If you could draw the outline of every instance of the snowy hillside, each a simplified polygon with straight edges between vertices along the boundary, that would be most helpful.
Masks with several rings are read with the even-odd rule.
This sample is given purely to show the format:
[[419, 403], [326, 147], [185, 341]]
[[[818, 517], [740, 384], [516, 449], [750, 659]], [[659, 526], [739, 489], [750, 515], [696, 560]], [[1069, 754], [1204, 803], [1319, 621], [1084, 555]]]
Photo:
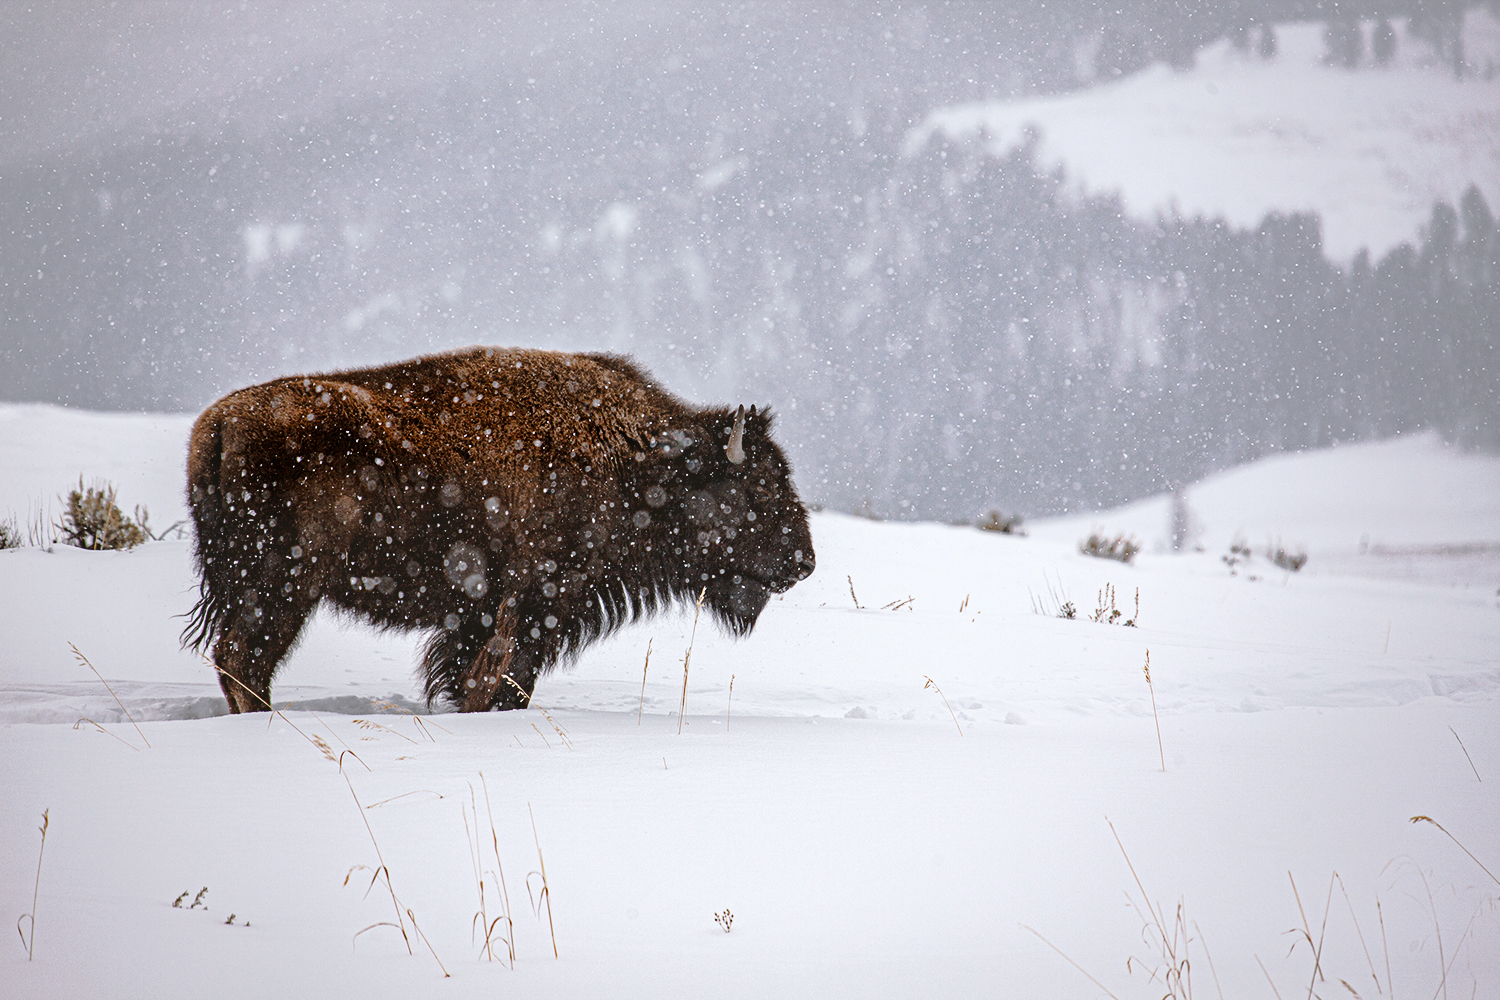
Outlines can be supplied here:
[[956, 139], [983, 133], [1000, 154], [1022, 141], [1029, 127], [1040, 131], [1042, 162], [1063, 164], [1072, 178], [1091, 192], [1119, 191], [1127, 211], [1141, 219], [1175, 211], [1186, 216], [1224, 217], [1236, 226], [1254, 228], [1268, 212], [1312, 211], [1322, 215], [1325, 247], [1332, 259], [1346, 261], [1364, 247], [1376, 257], [1416, 235], [1439, 198], [1453, 206], [1470, 184], [1477, 185], [1491, 205], [1500, 203], [1500, 78], [1491, 74], [1500, 61], [1500, 22], [1477, 8], [1467, 15], [1463, 42], [1470, 61], [1490, 76], [1456, 81], [1451, 69], [1435, 64], [1426, 45], [1406, 38], [1404, 21], [1395, 22], [1401, 42], [1390, 66], [1352, 71], [1326, 65], [1322, 24], [1278, 25], [1278, 56], [1269, 62], [1236, 51], [1224, 40], [1200, 52], [1194, 69], [1178, 72], [1161, 65], [1116, 82], [1056, 97], [970, 104], [935, 110], [907, 139], [908, 152], [919, 150], [937, 132]]
[[[1346, 979], [1359, 996], [1493, 993], [1500, 985], [1500, 884], [1421, 814], [1437, 820], [1494, 873], [1500, 863], [1500, 462], [1417, 437], [1268, 459], [1186, 488], [1199, 552], [1164, 552], [1171, 505], [1165, 497], [1075, 520], [1038, 522], [1024, 538], [959, 527], [813, 515], [818, 573], [771, 605], [746, 641], [698, 631], [678, 734], [691, 620], [681, 614], [628, 628], [537, 686], [537, 711], [415, 719], [414, 641], [319, 617], [274, 687], [284, 718], [226, 718], [211, 672], [175, 642], [194, 590], [187, 540], [168, 539], [119, 554], [28, 547], [0, 553], [0, 898], [7, 914], [31, 914], [42, 810], [51, 810], [36, 902], [34, 960], [15, 942], [0, 950], [5, 995], [262, 996], [268, 991], [385, 997], [515, 991], [530, 996], [1099, 996], [1138, 997], [1161, 997], [1162, 950], [1142, 928], [1148, 897], [1171, 937], [1178, 902], [1183, 922], [1173, 955], [1191, 960], [1194, 994], [1208, 996], [1299, 995], [1315, 972], [1305, 932], [1321, 946], [1327, 997]], [[108, 476], [161, 527], [183, 516], [177, 480], [190, 418], [0, 406], [0, 519], [85, 478]], [[499, 862], [514, 918], [515, 961], [487, 961], [470, 931], [479, 900], [470, 845], [480, 830], [488, 919], [500, 913]], [[1146, 547], [1131, 566], [1079, 555], [1076, 542], [1093, 528], [1136, 534]], [[1298, 574], [1267, 563], [1264, 542], [1278, 538], [1310, 555]], [[541, 885], [537, 843], [544, 854], [559, 959], [553, 957], [547, 906], [525, 901]], [[1109, 587], [1128, 626], [1094, 622]], [[1254, 551], [1232, 574], [1221, 558], [1238, 536]], [[363, 870], [384, 863], [401, 906]], [[137, 723], [73, 653], [84, 652]], [[345, 779], [312, 739], [344, 756]]]

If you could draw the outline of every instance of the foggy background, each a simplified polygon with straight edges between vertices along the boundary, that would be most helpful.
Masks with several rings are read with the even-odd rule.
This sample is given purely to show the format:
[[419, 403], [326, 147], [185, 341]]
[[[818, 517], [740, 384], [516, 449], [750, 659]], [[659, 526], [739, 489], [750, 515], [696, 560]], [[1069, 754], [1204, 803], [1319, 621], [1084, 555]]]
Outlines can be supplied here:
[[1430, 427], [1469, 446], [1500, 447], [1500, 238], [1491, 206], [1473, 189], [1389, 253], [1328, 260], [1316, 215], [1273, 214], [1251, 229], [1209, 219], [1127, 217], [1114, 196], [1084, 194], [1024, 144], [1007, 156], [937, 136], [913, 151], [905, 140], [931, 110], [954, 102], [1071, 91], [1161, 62], [1190, 67], [1197, 47], [1227, 34], [1251, 49], [1276, 44], [1264, 26], [1293, 19], [1326, 22], [1332, 59], [1351, 17], [1399, 16], [1460, 74], [1460, 5], [1431, 3], [1151, 2], [1033, 4], [816, 2], [703, 5], [633, 0], [618, 3], [380, 4], [5, 4], [0, 7], [0, 397], [91, 408], [196, 411], [225, 391], [277, 375], [381, 362], [474, 343], [631, 352], [675, 392], [697, 403], [770, 403], [808, 501], [893, 518], [970, 519], [993, 507], [1030, 516], [1118, 504], [1265, 454]]

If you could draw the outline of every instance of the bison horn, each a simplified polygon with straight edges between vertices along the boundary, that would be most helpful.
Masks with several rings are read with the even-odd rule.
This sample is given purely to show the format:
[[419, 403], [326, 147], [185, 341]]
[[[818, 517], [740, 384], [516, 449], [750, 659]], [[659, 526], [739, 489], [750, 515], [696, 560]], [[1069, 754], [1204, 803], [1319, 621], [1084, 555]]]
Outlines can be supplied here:
[[745, 407], [741, 404], [737, 411], [736, 417], [729, 441], [726, 447], [727, 457], [732, 464], [742, 464], [745, 460], [745, 453], [743, 447], [743, 440], [745, 424]]

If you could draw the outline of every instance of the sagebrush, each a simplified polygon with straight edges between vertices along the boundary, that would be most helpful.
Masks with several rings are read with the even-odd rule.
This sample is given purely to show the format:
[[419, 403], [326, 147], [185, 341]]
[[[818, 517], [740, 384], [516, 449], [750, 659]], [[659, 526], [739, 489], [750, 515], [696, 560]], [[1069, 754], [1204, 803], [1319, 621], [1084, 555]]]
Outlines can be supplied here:
[[111, 550], [130, 549], [150, 539], [147, 508], [138, 504], [134, 509], [134, 518], [125, 516], [117, 504], [117, 488], [108, 482], [86, 488], [81, 477], [78, 486], [64, 497], [65, 507], [61, 520], [56, 526], [62, 533], [65, 544], [91, 550]]
[[1142, 549], [1141, 543], [1132, 536], [1121, 534], [1111, 538], [1094, 531], [1086, 540], [1079, 542], [1079, 550], [1081, 554], [1102, 558], [1110, 559], [1129, 564]]

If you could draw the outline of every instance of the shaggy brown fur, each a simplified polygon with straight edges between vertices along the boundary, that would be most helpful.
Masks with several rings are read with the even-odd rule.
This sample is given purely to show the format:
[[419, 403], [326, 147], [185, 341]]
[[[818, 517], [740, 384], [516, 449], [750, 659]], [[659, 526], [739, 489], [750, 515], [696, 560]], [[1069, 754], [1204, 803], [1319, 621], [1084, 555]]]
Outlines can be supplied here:
[[260, 711], [270, 703], [271, 678], [321, 601], [386, 628], [432, 631], [422, 668], [428, 700], [445, 699], [465, 711], [526, 706], [539, 674], [621, 623], [707, 590], [706, 606], [736, 635], [749, 632], [772, 591], [783, 591], [813, 572], [814, 556], [807, 521], [780, 448], [768, 437], [770, 414], [749, 411], [740, 464], [728, 454], [734, 411], [691, 408], [663, 390], [628, 358], [477, 347], [378, 368], [276, 380], [232, 393], [210, 406], [195, 423], [187, 476], [202, 585], [184, 642], [212, 653], [231, 712]]

